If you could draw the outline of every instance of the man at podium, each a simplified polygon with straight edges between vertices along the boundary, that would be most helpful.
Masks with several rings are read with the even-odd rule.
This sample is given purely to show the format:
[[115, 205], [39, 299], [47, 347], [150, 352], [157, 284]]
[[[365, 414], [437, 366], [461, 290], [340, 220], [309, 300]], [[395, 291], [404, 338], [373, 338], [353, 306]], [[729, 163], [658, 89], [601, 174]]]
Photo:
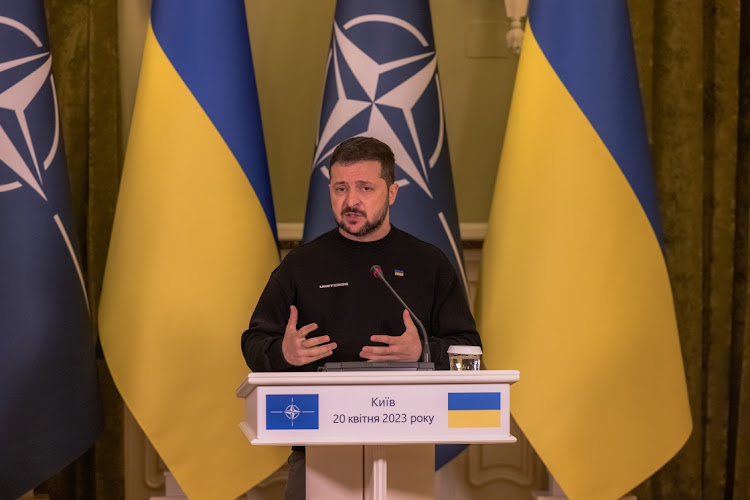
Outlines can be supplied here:
[[[330, 199], [337, 228], [291, 251], [271, 275], [241, 340], [243, 353], [251, 371], [317, 371], [325, 362], [384, 361], [418, 362], [423, 354], [422, 335], [416, 326], [423, 322], [429, 355], [437, 369], [449, 369], [447, 349], [451, 345], [481, 345], [462, 282], [450, 262], [441, 250], [398, 229], [390, 223], [389, 207], [395, 202], [399, 186], [395, 182], [395, 159], [389, 146], [374, 138], [354, 137], [339, 144], [332, 154], [330, 164]], [[296, 448], [290, 457], [290, 475], [286, 498], [294, 498], [294, 489], [304, 497], [304, 450]], [[371, 268], [389, 283], [393, 290], [373, 276]], [[395, 294], [410, 308], [416, 319], [405, 309]]]

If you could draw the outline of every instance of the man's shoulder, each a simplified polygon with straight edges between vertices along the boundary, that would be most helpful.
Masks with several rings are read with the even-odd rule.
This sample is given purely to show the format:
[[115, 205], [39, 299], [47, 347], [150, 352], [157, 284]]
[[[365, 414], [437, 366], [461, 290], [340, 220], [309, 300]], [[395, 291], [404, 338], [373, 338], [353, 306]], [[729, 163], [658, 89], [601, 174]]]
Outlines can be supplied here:
[[430, 258], [442, 260], [447, 258], [441, 249], [436, 246], [400, 229], [394, 227], [392, 228], [398, 232], [399, 245], [403, 248], [405, 247], [422, 258]]
[[290, 265], [310, 259], [315, 259], [320, 253], [327, 250], [335, 239], [335, 232], [338, 230], [333, 230], [322, 234], [310, 241], [303, 243], [289, 251], [282, 261], [282, 265]]

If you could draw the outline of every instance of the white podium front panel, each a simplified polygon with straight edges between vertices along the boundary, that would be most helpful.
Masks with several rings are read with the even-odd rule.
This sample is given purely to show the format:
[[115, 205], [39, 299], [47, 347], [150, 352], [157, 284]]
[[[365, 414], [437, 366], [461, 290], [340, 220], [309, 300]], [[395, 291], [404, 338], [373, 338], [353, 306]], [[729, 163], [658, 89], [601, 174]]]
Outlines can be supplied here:
[[515, 438], [510, 435], [509, 384], [518, 379], [518, 372], [485, 372], [470, 374], [451, 372], [386, 372], [283, 374], [251, 374], [246, 384], [238, 390], [238, 395], [245, 397], [247, 422], [241, 426], [254, 445], [298, 444], [303, 445], [330, 445], [355, 442], [361, 444], [514, 442]]

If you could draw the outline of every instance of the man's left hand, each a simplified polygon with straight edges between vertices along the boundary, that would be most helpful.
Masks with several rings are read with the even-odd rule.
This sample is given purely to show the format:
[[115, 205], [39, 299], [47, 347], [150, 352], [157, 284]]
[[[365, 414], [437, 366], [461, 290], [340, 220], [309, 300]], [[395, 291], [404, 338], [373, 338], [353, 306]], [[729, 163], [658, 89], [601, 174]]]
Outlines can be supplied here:
[[360, 356], [370, 361], [397, 361], [414, 362], [420, 359], [422, 352], [422, 344], [419, 333], [408, 311], [404, 309], [403, 316], [405, 330], [402, 335], [398, 336], [380, 335], [371, 335], [370, 341], [387, 344], [387, 346], [363, 346]]

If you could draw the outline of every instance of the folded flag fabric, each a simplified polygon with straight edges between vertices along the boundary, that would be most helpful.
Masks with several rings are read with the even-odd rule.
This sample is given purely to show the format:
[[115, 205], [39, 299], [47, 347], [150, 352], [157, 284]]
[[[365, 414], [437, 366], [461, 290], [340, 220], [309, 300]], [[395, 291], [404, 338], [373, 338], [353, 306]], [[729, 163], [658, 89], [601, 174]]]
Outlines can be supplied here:
[[570, 499], [617, 499], [663, 466], [684, 444], [691, 431], [691, 417], [671, 289], [662, 246], [656, 192], [650, 163], [626, 0], [609, 0], [597, 2], [534, 0], [531, 4], [484, 247], [476, 314], [484, 344], [484, 361], [489, 369], [520, 369], [520, 381], [512, 387], [512, 416]]
[[114, 380], [128, 407], [187, 496], [192, 499], [235, 499], [280, 466], [289, 449], [251, 446], [237, 426], [243, 419], [243, 404], [233, 392], [247, 372], [239, 341], [270, 273], [279, 262], [270, 186], [243, 0], [154, 0], [103, 285], [99, 315], [102, 346]]
[[98, 389], [93, 339], [90, 326], [86, 287], [70, 202], [70, 194], [43, 2], [39, 0], [17, 0], [0, 3], [0, 499], [16, 499], [72, 462], [93, 444], [103, 425]]

